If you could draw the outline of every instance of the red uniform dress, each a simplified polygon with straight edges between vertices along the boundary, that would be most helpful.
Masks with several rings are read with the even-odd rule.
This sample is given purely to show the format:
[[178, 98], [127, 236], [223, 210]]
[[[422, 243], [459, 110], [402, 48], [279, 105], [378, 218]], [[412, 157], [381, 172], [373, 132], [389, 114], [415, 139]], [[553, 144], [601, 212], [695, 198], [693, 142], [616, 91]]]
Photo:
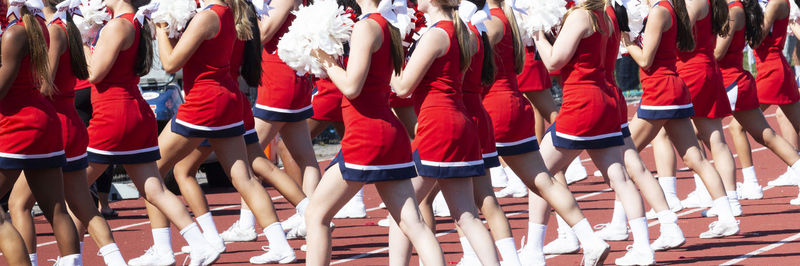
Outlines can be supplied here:
[[489, 49], [483, 46], [481, 39], [481, 35], [476, 26], [469, 24], [470, 29], [477, 38], [478, 48], [477, 52], [472, 58], [471, 65], [465, 74], [462, 88], [463, 92], [463, 101], [468, 115], [474, 122], [479, 134], [480, 139], [481, 151], [484, 162], [484, 167], [489, 168], [500, 166], [499, 160], [494, 137], [494, 132], [492, 125], [491, 118], [485, 109], [482, 103], [483, 94], [486, 89], [482, 82], [482, 75], [484, 56], [484, 49]]
[[659, 1], [655, 6], [660, 6], [668, 10], [672, 22], [670, 28], [663, 33], [652, 64], [649, 68], [641, 70], [640, 77], [643, 93], [638, 111], [637, 112], [638, 117], [645, 119], [663, 119], [686, 118], [694, 115], [693, 106], [691, 100], [691, 96], [685, 84], [676, 73], [677, 49], [677, 17], [670, 2], [666, 1]]
[[705, 18], [697, 21], [693, 29], [696, 47], [692, 52], [678, 52], [677, 72], [679, 76], [685, 83], [691, 94], [692, 102], [696, 117], [721, 118], [731, 115], [731, 111], [730, 104], [727, 97], [723, 83], [722, 76], [714, 56], [714, 50], [716, 46], [716, 34], [714, 34], [712, 28], [713, 6], [710, 1], [707, 1], [709, 5], [709, 11]]
[[341, 150], [332, 163], [338, 163], [344, 180], [368, 183], [409, 178], [417, 176], [411, 156], [411, 146], [405, 129], [397, 117], [393, 114], [388, 105], [390, 89], [389, 83], [393, 74], [393, 67], [391, 53], [391, 37], [388, 26], [388, 22], [379, 14], [367, 14], [366, 18], [377, 22], [382, 30], [382, 46], [372, 54], [370, 68], [359, 96], [354, 99], [342, 99], [342, 113], [346, 130], [341, 143]]
[[755, 49], [756, 68], [757, 72], [756, 79], [758, 99], [761, 104], [775, 104], [780, 105], [793, 103], [800, 100], [800, 92], [794, 78], [795, 77], [782, 52], [784, 48], [789, 20], [788, 15], [786, 18], [775, 20], [771, 29], [762, 42], [759, 47]]
[[614, 72], [618, 53], [619, 53], [619, 46], [621, 37], [618, 23], [617, 22], [616, 14], [613, 7], [607, 5], [606, 9], [606, 13], [609, 17], [613, 25], [613, 33], [610, 37], [606, 46], [606, 53], [604, 61], [606, 84], [613, 90], [615, 99], [616, 99], [620, 126], [623, 138], [631, 137], [631, 133], [628, 127], [628, 120], [627, 103], [622, 91], [617, 85]]
[[536, 91], [549, 90], [552, 86], [549, 74], [543, 63], [537, 58], [537, 54], [535, 46], [527, 46], [525, 56], [525, 64], [522, 72], [517, 77], [520, 92]]
[[464, 105], [462, 91], [463, 73], [460, 69], [460, 50], [455, 31], [452, 21], [439, 21], [428, 30], [442, 30], [449, 35], [449, 48], [446, 54], [436, 59], [432, 64], [413, 94], [414, 105], [418, 118], [416, 137], [412, 143], [414, 151], [414, 159], [420, 176], [438, 178], [448, 178], [481, 176], [485, 174], [484, 163], [482, 159], [478, 131], [474, 123], [468, 116]]
[[602, 23], [606, 13], [600, 10], [591, 12], [598, 18], [598, 25], [600, 30], [596, 31], [591, 35], [580, 40], [572, 58], [561, 70], [563, 89], [563, 101], [561, 110], [549, 130], [552, 137], [554, 146], [569, 149], [600, 149], [623, 145], [623, 139], [618, 118], [617, 99], [615, 92], [607, 84], [604, 64], [606, 47], [609, 37], [605, 33], [609, 33], [607, 23]]
[[339, 122], [343, 121], [341, 106], [343, 97], [343, 94], [338, 89], [333, 82], [328, 79], [319, 79], [315, 81], [315, 92], [312, 97], [313, 114], [312, 118], [316, 120]]
[[[41, 169], [62, 167], [65, 163], [65, 153], [62, 140], [60, 123], [54, 107], [38, 90], [32, 68], [30, 54], [21, 59], [18, 73], [4, 97], [0, 98], [0, 169]], [[11, 21], [7, 29], [14, 27], [24, 27], [22, 21]], [[48, 35], [44, 23], [40, 20], [46, 39]]]
[[[54, 78], [54, 83], [57, 89], [57, 93], [50, 99], [60, 119], [67, 163], [62, 169], [65, 172], [82, 170], [88, 167], [88, 162], [86, 149], [89, 141], [88, 132], [77, 112], [74, 103], [76, 82], [78, 81], [74, 75], [71, 63], [71, 55], [69, 49], [67, 49], [59, 58], [58, 68], [56, 70]], [[66, 25], [61, 19], [56, 19], [50, 23], [59, 26], [67, 36]]]
[[88, 129], [89, 134], [88, 157], [90, 162], [105, 164], [134, 164], [152, 162], [161, 159], [157, 141], [158, 133], [158, 128], [154, 113], [142, 96], [138, 88], [139, 78], [134, 69], [140, 43], [139, 32], [142, 25], [134, 19], [134, 13], [127, 13], [117, 17], [125, 20], [133, 25], [135, 38], [131, 46], [118, 54], [111, 71], [103, 80], [96, 84], [92, 84], [91, 101], [93, 112]]
[[[750, 72], [743, 69], [743, 50], [746, 44], [744, 27], [734, 33], [729, 47], [725, 55], [719, 63], [731, 108], [734, 111], [752, 110], [760, 106], [756, 88], [756, 82]], [[736, 7], [744, 9], [743, 4], [738, 0], [734, 0], [728, 4], [729, 9]]]
[[203, 41], [184, 66], [184, 80], [185, 102], [180, 106], [172, 124], [172, 132], [188, 137], [221, 138], [241, 136], [245, 133], [242, 111], [232, 112], [230, 110], [243, 110], [242, 104], [241, 93], [231, 75], [231, 57], [217, 56], [221, 54], [232, 55], [236, 35], [233, 14], [229, 7], [218, 5], [211, 5], [205, 8], [214, 12], [219, 19], [220, 23], [219, 31], [214, 38]]
[[277, 45], [281, 37], [285, 34], [295, 17], [291, 12], [282, 25], [268, 43], [264, 45], [262, 56], [262, 67], [263, 71], [261, 84], [258, 89], [258, 95], [253, 115], [261, 119], [269, 121], [295, 122], [304, 120], [313, 116], [313, 111], [311, 100], [313, 86], [308, 76], [297, 76], [295, 71], [283, 62], [277, 54]]
[[489, 10], [492, 16], [501, 20], [504, 25], [504, 34], [500, 42], [496, 44], [494, 48], [497, 71], [495, 82], [486, 93], [483, 100], [483, 104], [490, 116], [493, 123], [497, 151], [500, 156], [515, 155], [538, 150], [538, 145], [535, 133], [535, 120], [533, 110], [529, 100], [523, 97], [518, 87], [517, 75], [514, 64], [513, 39], [512, 31], [508, 20], [500, 7]]

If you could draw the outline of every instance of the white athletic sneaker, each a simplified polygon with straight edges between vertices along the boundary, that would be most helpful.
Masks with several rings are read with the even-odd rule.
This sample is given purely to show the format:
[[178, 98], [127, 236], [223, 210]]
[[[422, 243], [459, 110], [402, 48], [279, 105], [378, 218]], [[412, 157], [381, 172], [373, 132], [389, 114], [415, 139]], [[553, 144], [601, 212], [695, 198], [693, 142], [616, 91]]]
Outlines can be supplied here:
[[267, 252], [259, 256], [251, 257], [249, 261], [252, 264], [288, 264], [296, 261], [296, 256], [294, 251], [290, 249], [284, 252], [280, 252], [271, 250], [265, 246], [261, 249]]
[[616, 225], [609, 223], [604, 224], [598, 224], [594, 226], [597, 236], [606, 241], [622, 241], [628, 239], [628, 230], [627, 225]]
[[558, 228], [558, 238], [547, 244], [543, 248], [543, 252], [545, 255], [556, 254], [563, 254], [576, 253], [579, 251], [580, 247], [579, 243], [575, 234], [569, 229], [562, 229]]
[[589, 176], [587, 175], [586, 168], [581, 164], [580, 157], [576, 157], [570, 164], [564, 174], [568, 185], [585, 179]]
[[257, 239], [258, 235], [254, 227], [245, 227], [240, 224], [238, 220], [236, 222], [223, 232], [220, 235], [223, 241], [228, 242], [243, 242], [254, 241]]
[[133, 266], [165, 266], [172, 265], [176, 263], [174, 255], [171, 250], [165, 249], [158, 249], [154, 246], [151, 246], [142, 256], [132, 259], [128, 263], [128, 265]]
[[362, 218], [366, 217], [366, 209], [363, 200], [357, 200], [356, 197], [352, 197], [343, 207], [343, 208], [338, 211], [334, 217], [338, 219], [347, 218]]
[[706, 208], [712, 206], [713, 201], [708, 193], [702, 193], [696, 190], [688, 195], [686, 199], [682, 200], [680, 203], [683, 207], [692, 208]]
[[[226, 248], [224, 240], [220, 239], [220, 241], [215, 241], [209, 240], [207, 239], [212, 248], [220, 253], [224, 253], [226, 250]], [[182, 247], [181, 250], [184, 253], [191, 253], [191, 246], [187, 245]]]
[[787, 168], [786, 172], [782, 174], [777, 178], [768, 182], [769, 187], [770, 186], [792, 186], [799, 185], [800, 183], [800, 178], [796, 177], [793, 172], [792, 169], [787, 167]]
[[792, 205], [800, 205], [800, 193], [799, 191], [797, 198], [791, 200], [790, 203]]
[[[713, 207], [708, 209], [701, 212], [701, 216], [706, 217], [716, 217], [718, 216], [718, 212], [715, 207], [714, 209]], [[742, 215], [742, 209], [740, 204], [730, 204], [733, 216], [738, 217]]]
[[48, 261], [54, 262], [53, 266], [78, 266], [83, 265], [81, 256], [67, 258], [61, 257], [60, 256], [55, 259], [49, 259]]
[[456, 266], [480, 266], [482, 265], [477, 256], [472, 257], [468, 257], [462, 256], [461, 261], [460, 259]]
[[624, 256], [619, 258], [615, 260], [615, 265], [654, 265], [655, 263], [654, 253], [652, 250], [644, 248], [634, 248], [632, 245], [627, 247], [628, 252]]
[[449, 217], [451, 216], [449, 208], [444, 198], [443, 194], [440, 191], [435, 197], [432, 203], [432, 207], [434, 216], [439, 217]]
[[287, 219], [285, 221], [281, 222], [281, 227], [286, 231], [290, 230], [298, 226], [302, 223], [304, 222], [304, 217], [298, 213], [295, 213]]
[[378, 207], [378, 208], [385, 209], [387, 208], [384, 202], [381, 202]]
[[582, 261], [583, 261], [583, 265], [594, 266], [603, 265], [604, 262], [610, 251], [610, 246], [605, 242], [602, 241], [587, 247], [584, 247], [583, 252], [584, 253]]
[[286, 238], [287, 240], [300, 239], [305, 239], [306, 235], [307, 235], [307, 231], [305, 222], [303, 221], [297, 226], [293, 228], [286, 232]]
[[662, 224], [660, 230], [660, 237], [651, 244], [651, 248], [655, 251], [663, 251], [682, 246], [686, 241], [685, 237], [682, 231], [678, 225], [671, 226]]
[[388, 215], [387, 217], [378, 221], [377, 225], [383, 227], [390, 227], [391, 223], [390, 218]]
[[197, 250], [193, 249], [188, 258], [186, 259], [190, 259], [189, 266], [201, 266], [209, 265], [215, 262], [219, 257], [221, 253], [217, 251], [212, 249], [211, 247], [201, 248], [203, 249]]
[[739, 232], [739, 228], [738, 221], [734, 223], [725, 223], [717, 221], [713, 221], [709, 226], [709, 231], [704, 232], [699, 235], [700, 238], [719, 238], [733, 235]]
[[546, 264], [545, 260], [545, 256], [541, 250], [536, 250], [526, 244], [525, 237], [523, 235], [521, 243], [521, 248], [517, 252], [522, 266], [545, 266]]
[[491, 179], [492, 185], [493, 187], [498, 188], [506, 187], [508, 182], [508, 177], [505, 172], [505, 171], [502, 166], [497, 166], [499, 167], [494, 167], [490, 168]]
[[736, 185], [738, 198], [742, 200], [754, 200], [763, 198], [763, 190], [761, 186], [757, 183], [750, 183], [752, 182], [743, 183], [737, 182]]
[[494, 193], [497, 198], [505, 198], [507, 197], [520, 198], [524, 197], [528, 195], [528, 191], [524, 184], [520, 185], [522, 186], [512, 184], [515, 182], [508, 182], [508, 186], [507, 186], [503, 189]]

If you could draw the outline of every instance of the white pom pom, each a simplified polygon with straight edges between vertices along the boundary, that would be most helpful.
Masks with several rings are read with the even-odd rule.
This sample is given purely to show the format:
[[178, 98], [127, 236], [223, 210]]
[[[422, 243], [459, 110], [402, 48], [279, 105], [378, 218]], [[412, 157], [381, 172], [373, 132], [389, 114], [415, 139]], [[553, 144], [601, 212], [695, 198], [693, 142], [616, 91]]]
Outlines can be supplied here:
[[170, 38], [176, 38], [180, 37], [189, 21], [196, 13], [197, 7], [194, 0], [168, 0], [164, 1], [160, 1], [159, 9], [152, 14], [152, 19], [154, 23], [166, 23], [167, 25], [166, 29]]
[[107, 10], [105, 4], [102, 0], [82, 0], [79, 8], [82, 15], [77, 15], [73, 17], [73, 21], [79, 30], [82, 38], [85, 43], [91, 43], [104, 24], [111, 19], [111, 15]]
[[349, 40], [354, 23], [335, 0], [324, 0], [305, 7], [301, 6], [299, 10], [292, 12], [296, 17], [289, 28], [288, 32], [284, 34], [277, 45], [279, 58], [295, 70], [299, 76], [309, 73], [321, 78], [328, 77], [319, 62], [311, 55], [312, 51], [319, 49], [330, 55], [337, 57], [344, 54], [343, 43]]
[[[528, 0], [524, 1], [517, 1], [516, 4], [518, 9], [525, 10], [527, 14], [523, 14], [520, 12], [515, 12], [520, 29], [523, 33], [522, 35], [531, 38], [535, 32], [541, 31], [550, 32], [555, 28], [561, 24], [563, 16], [566, 14], [566, 1], [562, 0]], [[532, 42], [532, 40], [525, 40], [528, 42]]]
[[627, 3], [626, 7], [628, 18], [628, 25], [629, 23], [631, 41], [637, 39], [644, 28], [644, 20], [647, 16], [649, 12], [649, 8], [646, 2], [644, 3], [638, 0], [632, 0]]

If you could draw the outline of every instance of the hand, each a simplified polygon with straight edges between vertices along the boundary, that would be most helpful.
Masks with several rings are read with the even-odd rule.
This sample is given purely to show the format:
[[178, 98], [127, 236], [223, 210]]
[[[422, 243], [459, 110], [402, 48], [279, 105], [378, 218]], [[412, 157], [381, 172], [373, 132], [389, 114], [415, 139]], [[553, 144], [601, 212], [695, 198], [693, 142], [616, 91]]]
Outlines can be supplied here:
[[166, 30], [166, 27], [169, 25], [165, 22], [158, 22], [160, 23], [155, 23], [155, 26], [157, 30]]
[[621, 32], [620, 38], [621, 36], [621, 41], [626, 47], [634, 44], [631, 40], [629, 32]]
[[336, 60], [332, 55], [328, 54], [322, 50], [321, 49], [317, 49], [313, 51], [312, 51], [310, 55], [318, 60], [324, 68], [331, 66], [337, 65], [337, 61]]

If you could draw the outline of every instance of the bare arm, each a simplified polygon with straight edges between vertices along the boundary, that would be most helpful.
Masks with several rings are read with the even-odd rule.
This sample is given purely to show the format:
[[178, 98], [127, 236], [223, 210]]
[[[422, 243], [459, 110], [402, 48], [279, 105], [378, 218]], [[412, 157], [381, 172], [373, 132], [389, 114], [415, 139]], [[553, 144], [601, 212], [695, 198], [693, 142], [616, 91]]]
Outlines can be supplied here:
[[631, 41], [627, 33], [622, 33], [621, 40], [626, 47], [630, 55], [642, 69], [648, 69], [652, 64], [657, 50], [661, 41], [662, 33], [670, 27], [672, 22], [669, 12], [664, 7], [655, 7], [650, 10], [648, 17], [648, 22], [642, 37], [643, 42], [641, 47]]
[[735, 32], [742, 29], [745, 25], [745, 21], [744, 12], [741, 7], [734, 7], [729, 9], [730, 28], [729, 32], [726, 37], [717, 37], [716, 48], [715, 46], [714, 54], [716, 61], [722, 60], [727, 53], [733, 38]]
[[28, 47], [26, 32], [22, 26], [15, 26], [8, 29], [3, 33], [1, 46], [0, 57], [1, 62], [0, 69], [0, 99], [4, 98], [8, 92], [9, 88], [16, 78], [20, 67], [22, 58], [28, 54], [27, 45]]
[[90, 52], [88, 56], [90, 58], [88, 66], [89, 68], [89, 82], [95, 84], [101, 82], [112, 71], [112, 67], [116, 60], [120, 51], [128, 48], [133, 44], [134, 30], [133, 25], [123, 19], [112, 19], [105, 27], [104, 27], [94, 48], [93, 52]]
[[208, 10], [199, 13], [193, 18], [176, 44], [171, 41], [166, 30], [166, 25], [161, 24], [156, 27], [156, 35], [158, 40], [159, 56], [163, 67], [166, 72], [171, 74], [180, 70], [194, 53], [204, 40], [213, 38], [219, 30], [220, 26], [218, 16], [212, 11]]
[[273, 8], [269, 12], [269, 16], [262, 17], [259, 23], [259, 26], [262, 44], [266, 43], [271, 40], [278, 30], [283, 24], [290, 13], [296, 7], [296, 0], [274, 0], [269, 4]]
[[450, 45], [450, 41], [446, 32], [437, 28], [433, 28], [424, 34], [419, 41], [417, 47], [408, 62], [404, 70], [401, 75], [395, 75], [392, 79], [391, 84], [398, 97], [405, 98], [411, 95], [427, 72], [434, 61], [439, 57], [443, 56], [447, 51]]
[[382, 41], [380, 38], [381, 34], [381, 30], [376, 22], [369, 20], [364, 20], [356, 23], [353, 30], [350, 41], [350, 54], [346, 70], [341, 67], [330, 55], [320, 55], [323, 66], [330, 78], [343, 95], [349, 99], [354, 99], [360, 95], [370, 67], [372, 55], [380, 46]]
[[[764, 10], [763, 33], [765, 34], [769, 34], [774, 24], [775, 20], [786, 18], [789, 14], [789, 6], [787, 2], [781, 1], [770, 1], [767, 5], [766, 10]], [[754, 49], [757, 47], [751, 47]], [[794, 1], [790, 0], [788, 1]]]
[[[53, 24], [48, 26], [49, 38], [48, 58], [50, 74], [49, 77], [55, 78], [55, 74], [57, 71], [61, 55], [66, 51], [67, 47], [67, 37], [65, 31], [58, 25]], [[60, 87], [55, 89], [61, 89]]]
[[552, 72], [560, 69], [568, 63], [572, 58], [581, 39], [591, 35], [593, 31], [591, 23], [592, 20], [587, 10], [580, 9], [571, 14], [566, 20], [563, 27], [558, 36], [555, 43], [551, 44], [547, 39], [544, 33], [540, 31], [534, 38], [535, 44], [540, 56], [548, 71]]

